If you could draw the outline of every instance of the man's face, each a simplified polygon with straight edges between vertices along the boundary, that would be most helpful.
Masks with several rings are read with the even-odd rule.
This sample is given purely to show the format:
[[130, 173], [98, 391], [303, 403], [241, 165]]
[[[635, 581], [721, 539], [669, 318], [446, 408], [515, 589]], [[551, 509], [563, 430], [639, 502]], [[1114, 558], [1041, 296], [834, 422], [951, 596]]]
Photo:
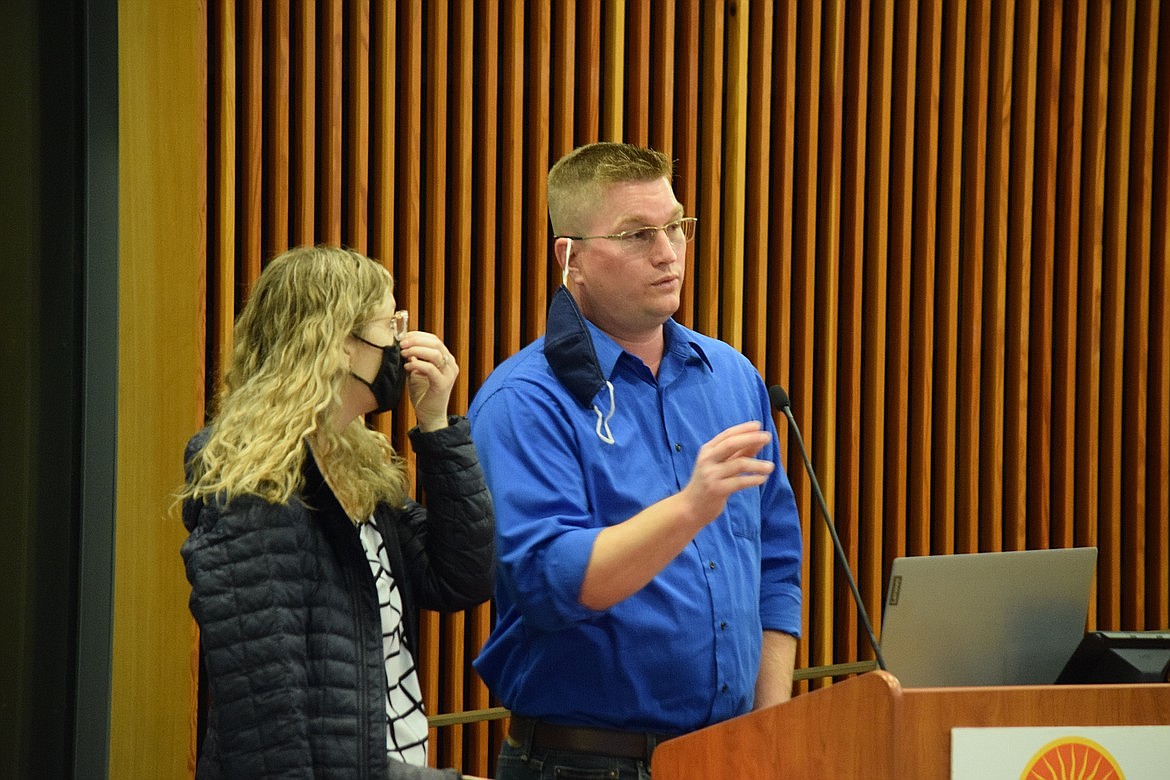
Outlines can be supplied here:
[[[649, 336], [678, 310], [685, 269], [687, 243], [671, 243], [664, 231], [656, 231], [652, 243], [606, 238], [573, 241], [568, 262], [574, 294], [585, 316], [614, 338], [635, 340]], [[654, 181], [616, 183], [601, 188], [591, 219], [586, 220], [584, 235], [601, 236], [621, 233], [648, 226], [662, 226], [682, 217], [684, 212], [666, 177]]]

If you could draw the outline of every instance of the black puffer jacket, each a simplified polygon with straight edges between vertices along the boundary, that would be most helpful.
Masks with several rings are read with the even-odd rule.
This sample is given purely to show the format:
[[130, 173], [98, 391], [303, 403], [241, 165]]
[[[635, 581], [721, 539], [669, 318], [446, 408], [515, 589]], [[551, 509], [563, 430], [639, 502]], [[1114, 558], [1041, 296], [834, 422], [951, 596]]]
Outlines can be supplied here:
[[[358, 535], [310, 457], [306, 455], [304, 500], [276, 506], [256, 497], [242, 497], [225, 506], [192, 501], [183, 507], [183, 521], [191, 534], [181, 548], [192, 590], [189, 607], [201, 627], [201, 647], [209, 684], [208, 724], [198, 764], [199, 778], [456, 778], [459, 773], [414, 767], [386, 759], [386, 688], [379, 610], [373, 577]], [[410, 431], [428, 508], [411, 501], [403, 511], [379, 505], [375, 516], [385, 535], [388, 556], [405, 604], [407, 639], [417, 658], [417, 608], [457, 612], [490, 598], [494, 571], [494, 524], [490, 500], [465, 418], [452, 418], [448, 428], [428, 433]], [[203, 431], [188, 444], [188, 459], [206, 440]]]

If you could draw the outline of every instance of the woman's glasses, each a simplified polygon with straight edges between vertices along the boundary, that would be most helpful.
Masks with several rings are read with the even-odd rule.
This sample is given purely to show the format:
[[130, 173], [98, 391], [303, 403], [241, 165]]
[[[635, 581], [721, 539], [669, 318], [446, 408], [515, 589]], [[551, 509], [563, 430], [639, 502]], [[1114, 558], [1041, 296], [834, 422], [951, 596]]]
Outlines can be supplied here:
[[393, 313], [392, 323], [392, 327], [396, 341], [400, 339], [409, 329], [409, 312], [406, 310], [399, 310]]
[[[391, 318], [390, 327], [393, 337], [392, 344], [384, 346], [391, 346], [399, 341], [404, 334], [409, 330], [409, 312], [406, 310], [399, 310], [394, 312]], [[352, 333], [354, 337], [363, 342], [372, 346], [380, 346], [369, 341], [361, 335], [361, 331], [370, 323], [367, 323], [357, 326]]]

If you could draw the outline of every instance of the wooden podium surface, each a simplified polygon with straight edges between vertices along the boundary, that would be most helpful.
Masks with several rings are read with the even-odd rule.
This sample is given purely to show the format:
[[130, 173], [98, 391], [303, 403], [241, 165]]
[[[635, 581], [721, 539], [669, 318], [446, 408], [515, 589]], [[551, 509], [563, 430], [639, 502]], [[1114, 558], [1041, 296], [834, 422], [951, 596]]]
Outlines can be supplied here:
[[664, 743], [653, 753], [652, 768], [654, 780], [681, 780], [695, 778], [894, 778], [907, 780], [950, 777], [951, 729], [955, 727], [1164, 725], [1170, 724], [1170, 684], [980, 687], [903, 689], [895, 677], [880, 670], [795, 698], [784, 704], [751, 713]]

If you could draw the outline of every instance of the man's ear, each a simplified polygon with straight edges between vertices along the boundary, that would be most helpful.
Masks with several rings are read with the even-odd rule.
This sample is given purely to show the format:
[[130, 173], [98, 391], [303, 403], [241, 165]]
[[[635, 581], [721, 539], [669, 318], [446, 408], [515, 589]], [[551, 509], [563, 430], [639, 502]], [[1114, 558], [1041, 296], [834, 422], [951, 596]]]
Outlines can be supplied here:
[[567, 286], [569, 270], [569, 264], [572, 254], [572, 246], [573, 242], [571, 238], [557, 239], [554, 249], [558, 262], [562, 268], [562, 284]]

